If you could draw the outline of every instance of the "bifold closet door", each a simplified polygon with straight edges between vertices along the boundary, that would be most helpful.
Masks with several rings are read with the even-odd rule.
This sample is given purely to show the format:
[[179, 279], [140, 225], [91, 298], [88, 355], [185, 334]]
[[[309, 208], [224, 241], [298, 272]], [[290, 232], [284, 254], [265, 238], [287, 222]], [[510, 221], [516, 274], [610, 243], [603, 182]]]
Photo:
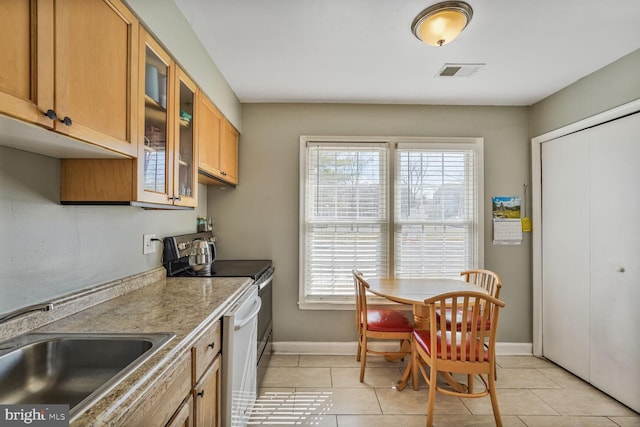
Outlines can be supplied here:
[[636, 410], [640, 411], [640, 190], [640, 112], [591, 129], [590, 181], [591, 219], [590, 235], [591, 261], [591, 317], [590, 382], [607, 393]]
[[588, 138], [584, 132], [578, 132], [542, 144], [542, 182], [543, 302], [543, 355], [583, 379], [589, 381], [589, 314], [590, 306], [589, 225], [589, 157]]

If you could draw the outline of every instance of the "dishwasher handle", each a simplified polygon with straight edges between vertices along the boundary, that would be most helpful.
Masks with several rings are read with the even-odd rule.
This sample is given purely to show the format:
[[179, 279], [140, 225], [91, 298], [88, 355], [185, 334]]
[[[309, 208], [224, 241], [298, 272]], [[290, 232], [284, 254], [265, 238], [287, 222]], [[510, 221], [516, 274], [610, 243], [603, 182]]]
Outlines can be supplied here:
[[240, 329], [253, 320], [258, 314], [261, 308], [262, 302], [259, 296], [255, 296], [253, 303], [254, 308], [252, 310], [247, 316], [242, 319], [238, 319], [234, 326], [234, 330], [236, 331]]

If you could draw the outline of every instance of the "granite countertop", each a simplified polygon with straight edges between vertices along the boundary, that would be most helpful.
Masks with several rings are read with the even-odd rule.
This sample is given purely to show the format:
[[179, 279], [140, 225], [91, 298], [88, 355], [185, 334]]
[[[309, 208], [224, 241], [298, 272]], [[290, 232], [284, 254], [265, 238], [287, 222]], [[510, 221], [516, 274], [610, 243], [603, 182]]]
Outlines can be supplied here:
[[83, 333], [135, 333], [172, 332], [175, 337], [87, 410], [71, 421], [72, 426], [120, 425], [122, 420], [137, 406], [139, 400], [150, 387], [168, 371], [175, 358], [191, 347], [197, 334], [211, 322], [220, 318], [228, 308], [253, 282], [251, 278], [163, 278], [152, 283], [65, 317], [33, 331], [34, 332]]

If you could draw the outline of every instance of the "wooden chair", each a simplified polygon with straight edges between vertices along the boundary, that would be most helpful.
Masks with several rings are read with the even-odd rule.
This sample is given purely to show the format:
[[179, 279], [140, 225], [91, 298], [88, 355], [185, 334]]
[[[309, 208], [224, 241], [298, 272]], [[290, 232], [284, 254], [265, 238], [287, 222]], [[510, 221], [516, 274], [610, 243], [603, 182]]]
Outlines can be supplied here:
[[[466, 282], [479, 286], [488, 292], [492, 296], [499, 299], [500, 297], [501, 283], [501, 279], [499, 275], [492, 271], [484, 269], [474, 269], [461, 272], [460, 274]], [[496, 368], [494, 379], [497, 379], [497, 370]], [[460, 326], [462, 325], [456, 325], [457, 331]]]
[[[495, 386], [495, 350], [496, 334], [498, 323], [499, 309], [505, 306], [503, 302], [494, 297], [476, 292], [450, 292], [427, 299], [423, 302], [428, 308], [430, 316], [430, 330], [414, 330], [412, 337], [412, 362], [414, 371], [419, 371], [430, 387], [429, 392], [427, 414], [427, 426], [432, 427], [436, 391], [459, 397], [477, 398], [490, 395], [496, 426], [502, 426]], [[437, 372], [466, 374], [468, 386], [463, 388], [463, 392], [440, 387], [437, 383]], [[452, 323], [471, 326], [458, 331], [451, 331], [444, 316], [438, 318], [436, 311], [451, 307]], [[472, 385], [474, 375], [479, 377], [484, 386], [482, 391], [474, 392]], [[413, 376], [413, 388], [418, 389], [418, 378]], [[428, 375], [423, 364], [431, 368]]]
[[[486, 291], [491, 296], [495, 298], [499, 298], [501, 286], [501, 280], [498, 274], [489, 270], [478, 269], [465, 271], [460, 274], [466, 282], [478, 286]], [[452, 331], [452, 321], [451, 308], [447, 308], [442, 311], [445, 312], [447, 327]], [[456, 325], [456, 330], [459, 331], [463, 328], [459, 321]], [[442, 312], [439, 309], [436, 313], [437, 319], [439, 320]], [[461, 319], [461, 316], [457, 316], [458, 319]], [[471, 327], [467, 324], [467, 328]]]
[[466, 282], [479, 286], [488, 292], [492, 296], [495, 298], [500, 298], [501, 280], [498, 274], [492, 271], [483, 269], [475, 269], [461, 272], [460, 274]]
[[[396, 356], [401, 358], [410, 353], [409, 345], [413, 329], [413, 325], [407, 317], [400, 311], [389, 309], [368, 309], [366, 292], [369, 286], [359, 270], [353, 270], [356, 301], [355, 321], [358, 337], [357, 360], [361, 362], [360, 375], [360, 382], [364, 381], [365, 368], [367, 354], [376, 354], [388, 357]], [[382, 340], [400, 340], [400, 351], [393, 352], [373, 350], [368, 347], [369, 339]], [[407, 347], [403, 351], [403, 344]]]

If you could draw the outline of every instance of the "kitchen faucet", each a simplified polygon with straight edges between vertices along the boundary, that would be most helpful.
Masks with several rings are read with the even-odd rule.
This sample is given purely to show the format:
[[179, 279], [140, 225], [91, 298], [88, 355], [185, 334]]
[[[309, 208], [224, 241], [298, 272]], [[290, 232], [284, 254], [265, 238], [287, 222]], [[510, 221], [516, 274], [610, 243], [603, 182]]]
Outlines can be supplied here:
[[19, 309], [1, 316], [0, 317], [0, 323], [3, 323], [13, 318], [26, 314], [30, 312], [39, 311], [51, 311], [55, 306], [51, 303], [45, 303], [43, 304], [38, 304], [21, 308]]

